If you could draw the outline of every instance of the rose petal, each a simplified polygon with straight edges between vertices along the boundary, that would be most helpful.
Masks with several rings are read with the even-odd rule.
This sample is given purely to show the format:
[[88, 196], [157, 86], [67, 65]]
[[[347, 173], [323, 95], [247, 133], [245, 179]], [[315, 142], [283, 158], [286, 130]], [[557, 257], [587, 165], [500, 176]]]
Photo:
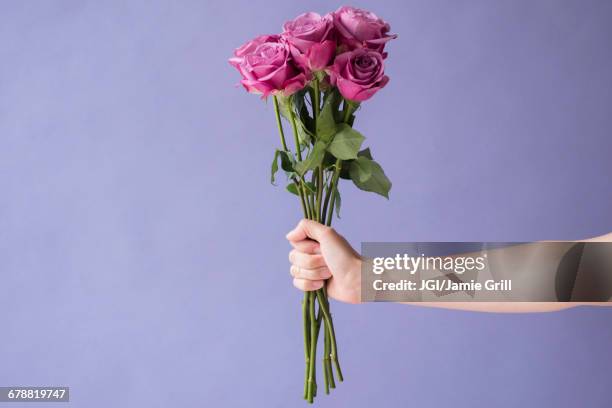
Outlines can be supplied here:
[[307, 54], [307, 58], [309, 65], [310, 69], [315, 70], [320, 70], [328, 66], [335, 53], [335, 41], [325, 41], [322, 43], [313, 45]]

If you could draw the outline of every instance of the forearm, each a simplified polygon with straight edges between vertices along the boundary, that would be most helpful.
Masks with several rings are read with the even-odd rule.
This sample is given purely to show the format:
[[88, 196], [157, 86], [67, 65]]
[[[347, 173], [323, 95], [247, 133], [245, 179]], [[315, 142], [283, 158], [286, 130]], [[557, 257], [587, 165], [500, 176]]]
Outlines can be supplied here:
[[401, 302], [410, 305], [439, 308], [457, 310], [496, 313], [527, 313], [550, 312], [559, 311], [572, 308], [579, 306], [612, 306], [612, 302]]
[[[332, 229], [310, 220], [303, 220], [286, 236], [294, 249], [290, 252], [291, 272], [295, 286], [299, 289], [309, 291], [321, 288], [327, 279], [326, 289], [330, 297], [346, 303], [360, 303], [364, 301], [361, 291], [362, 287], [362, 263], [368, 261], [358, 254], [342, 236]], [[554, 312], [579, 306], [612, 306], [612, 302], [484, 302], [477, 298], [472, 302], [399, 302], [410, 305], [459, 310], [498, 313]], [[612, 233], [587, 240], [585, 242], [612, 242]], [[525, 259], [530, 257], [528, 253], [513, 253], [512, 259]], [[513, 269], [514, 265], [508, 265], [508, 257], [502, 257], [498, 263]], [[506, 251], [521, 251], [524, 245], [516, 245]], [[491, 249], [488, 254], [494, 259], [497, 249]]]
[[[559, 311], [580, 306], [612, 306], [612, 302], [410, 302], [404, 304], [458, 310], [499, 313], [530, 313]], [[584, 240], [581, 242], [612, 242], [612, 233]]]
[[587, 239], [583, 240], [583, 242], [612, 242], [612, 233], [608, 233], [608, 234], [603, 235]]

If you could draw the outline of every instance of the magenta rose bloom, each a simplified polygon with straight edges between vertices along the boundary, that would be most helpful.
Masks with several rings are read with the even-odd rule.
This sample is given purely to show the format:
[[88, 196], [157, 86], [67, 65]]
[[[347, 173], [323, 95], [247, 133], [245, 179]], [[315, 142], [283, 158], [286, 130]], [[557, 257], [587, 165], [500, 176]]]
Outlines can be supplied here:
[[243, 78], [240, 82], [248, 92], [260, 94], [264, 97], [281, 93], [285, 95], [290, 95], [304, 87], [306, 82], [306, 76], [298, 69], [293, 60], [287, 44], [277, 35], [263, 35], [252, 40], [235, 50], [234, 57], [229, 59], [230, 64], [238, 70]]
[[284, 31], [281, 35], [287, 42], [290, 46], [291, 52], [295, 60], [303, 69], [315, 71], [320, 70], [328, 66], [335, 55], [336, 45], [333, 28], [334, 27], [333, 18], [331, 14], [323, 16], [313, 12], [309, 12], [300, 15], [294, 19], [285, 23], [283, 27]]
[[364, 47], [378, 51], [387, 57], [383, 52], [386, 42], [397, 37], [397, 35], [389, 35], [390, 25], [371, 12], [361, 9], [348, 6], [343, 6], [333, 13], [334, 26], [338, 34], [338, 38], [340, 45], [346, 47], [346, 49], [351, 50]]
[[336, 56], [334, 63], [327, 71], [330, 77], [330, 80], [333, 85], [337, 86], [343, 97], [349, 100], [360, 102], [368, 99], [387, 84], [390, 79], [384, 73], [384, 64], [383, 57], [379, 52], [363, 48], [360, 48], [353, 51], [346, 52]]

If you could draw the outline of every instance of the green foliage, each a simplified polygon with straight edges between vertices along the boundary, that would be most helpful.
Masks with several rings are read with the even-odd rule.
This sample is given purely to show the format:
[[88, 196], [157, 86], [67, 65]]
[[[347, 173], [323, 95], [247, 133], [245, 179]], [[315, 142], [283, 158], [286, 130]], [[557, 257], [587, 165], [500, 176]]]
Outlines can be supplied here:
[[340, 172], [339, 177], [343, 179], [349, 180], [351, 179], [350, 174], [350, 168], [353, 161], [354, 160], [345, 160], [347, 161], [342, 161], [342, 167]]
[[[279, 98], [281, 114], [290, 121], [292, 116], [296, 119], [297, 134], [301, 148], [310, 150], [302, 162], [296, 162], [290, 151], [276, 150], [271, 170], [271, 181], [274, 185], [274, 178], [279, 168], [278, 158], [280, 157], [280, 167], [291, 177], [302, 177], [308, 172], [320, 166], [328, 171], [333, 171], [337, 159], [343, 161], [339, 177], [352, 180], [355, 185], [362, 190], [379, 194], [387, 198], [392, 185], [379, 164], [374, 161], [369, 148], [360, 149], [365, 137], [351, 126], [355, 118], [354, 114], [360, 105], [349, 101], [348, 123], [343, 123], [345, 109], [341, 109], [343, 99], [335, 88], [326, 91], [323, 96], [322, 106], [315, 126], [307, 105], [307, 94], [313, 90], [307, 87], [291, 96]], [[315, 184], [311, 182], [303, 184], [307, 193], [316, 194]], [[338, 192], [334, 199], [335, 212], [339, 214], [341, 199]], [[287, 191], [298, 195], [297, 185], [293, 182], [287, 185]]]
[[286, 190], [291, 193], [295, 195], [299, 195], [298, 190], [296, 184], [292, 182], [293, 183], [289, 183], [286, 187]]
[[327, 151], [326, 151], [324, 155], [324, 158], [322, 162], [322, 166], [326, 169], [327, 169], [335, 165], [336, 159], [332, 154]]
[[364, 157], [370, 160], [373, 160], [373, 158], [371, 154], [370, 148], [366, 148], [358, 152], [357, 156], [360, 157]]
[[275, 176], [278, 170], [278, 159], [280, 156], [281, 166], [282, 169], [289, 174], [295, 172], [295, 160], [290, 152], [283, 150], [277, 149], [274, 155], [271, 167], [271, 182], [274, 186], [275, 182]]
[[298, 136], [300, 143], [301, 147], [302, 146], [301, 150], [302, 150], [307, 146], [309, 146], [311, 141], [314, 140], [314, 136], [308, 129], [307, 125], [301, 120], [296, 120], [297, 124]]
[[359, 157], [351, 163], [349, 171], [350, 177], [352, 180], [356, 180], [361, 183], [365, 183], [372, 175], [372, 165], [371, 167], [372, 160], [368, 159], [364, 157]]
[[[350, 173], [350, 169], [353, 162], [353, 160], [344, 160], [346, 161], [342, 161], [342, 168], [340, 174], [340, 178], [349, 180], [350, 179], [351, 179]], [[373, 158], [369, 147], [358, 152], [357, 155], [359, 157], [364, 157], [373, 160]]]
[[317, 167], [322, 163], [325, 154], [326, 144], [321, 141], [317, 141], [311, 150], [306, 158], [301, 162], [296, 163], [295, 170], [301, 177], [309, 170], [315, 169]]
[[[299, 195], [298, 189], [296, 184], [294, 182], [290, 183], [286, 186], [287, 191], [295, 195]], [[313, 183], [309, 182], [305, 182], [304, 184], [307, 191], [314, 193], [316, 192], [316, 189]]]
[[313, 120], [310, 116], [305, 100], [307, 92], [307, 87], [290, 96], [278, 96], [279, 104], [279, 110], [282, 116], [290, 123], [292, 122], [291, 116], [293, 115], [296, 121], [298, 136], [302, 150], [306, 146], [314, 139], [313, 130]]
[[290, 109], [292, 109], [293, 102], [292, 100], [293, 96], [286, 96], [278, 95], [277, 97], [279, 104], [279, 110], [281, 114], [281, 116], [285, 118], [286, 120], [290, 121]]
[[329, 143], [336, 132], [336, 122], [334, 114], [337, 111], [338, 97], [334, 91], [326, 95], [321, 111], [317, 119], [316, 128], [317, 139], [324, 142]]
[[357, 155], [365, 137], [355, 130], [346, 124], [337, 125], [337, 132], [327, 149], [331, 153], [337, 158], [344, 160], [356, 159]]
[[335, 203], [334, 208], [337, 218], [341, 218], [340, 216], [341, 202], [341, 198], [339, 190], [336, 190], [335, 194], [335, 198], [334, 203]]
[[387, 198], [392, 184], [385, 174], [380, 165], [376, 162], [365, 157], [361, 156], [356, 160], [352, 161], [350, 169], [350, 176], [354, 183], [359, 189], [370, 192], [374, 192]]
[[310, 141], [313, 136], [314, 128], [313, 124], [313, 120], [310, 115], [307, 107], [306, 100], [306, 96], [308, 93], [307, 87], [295, 93], [292, 97], [294, 111], [296, 114], [296, 118], [298, 121], [298, 131], [300, 134], [300, 140]]
[[307, 193], [316, 194], [317, 190], [315, 184], [312, 182], [308, 182], [304, 181], [303, 184], [305, 188]]
[[314, 74], [315, 78], [319, 81], [323, 81], [326, 75], [324, 71], [315, 71]]

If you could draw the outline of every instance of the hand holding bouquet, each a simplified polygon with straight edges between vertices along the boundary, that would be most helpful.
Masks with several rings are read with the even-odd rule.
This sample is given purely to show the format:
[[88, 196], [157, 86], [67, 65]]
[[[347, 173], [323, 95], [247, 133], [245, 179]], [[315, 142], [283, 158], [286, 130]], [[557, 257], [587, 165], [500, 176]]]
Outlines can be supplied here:
[[[338, 187], [341, 179], [350, 179], [361, 190], [377, 193], [388, 198], [391, 184], [378, 163], [373, 160], [370, 149], [361, 149], [365, 137], [353, 128], [355, 113], [362, 102], [370, 98], [390, 81], [384, 72], [385, 44], [397, 36], [388, 34], [390, 26], [371, 12], [346, 6], [323, 16], [313, 12], [305, 13], [284, 24], [282, 33], [278, 35], [262, 35], [237, 48], [229, 62], [242, 74], [241, 83], [248, 92], [273, 97], [277, 125], [280, 137], [280, 147], [276, 149], [272, 162], [271, 179], [273, 184], [280, 165], [288, 179], [287, 190], [299, 197], [304, 217], [330, 226], [334, 215], [339, 215], [341, 200]], [[305, 362], [304, 398], [311, 403], [317, 392], [316, 373], [316, 361], [319, 333], [323, 327], [323, 375], [326, 394], [335, 386], [335, 376], [342, 382], [343, 378], [338, 357], [336, 337], [325, 286], [317, 291], [305, 292], [302, 304]], [[289, 149], [281, 115], [290, 124], [293, 138], [293, 152]]]

